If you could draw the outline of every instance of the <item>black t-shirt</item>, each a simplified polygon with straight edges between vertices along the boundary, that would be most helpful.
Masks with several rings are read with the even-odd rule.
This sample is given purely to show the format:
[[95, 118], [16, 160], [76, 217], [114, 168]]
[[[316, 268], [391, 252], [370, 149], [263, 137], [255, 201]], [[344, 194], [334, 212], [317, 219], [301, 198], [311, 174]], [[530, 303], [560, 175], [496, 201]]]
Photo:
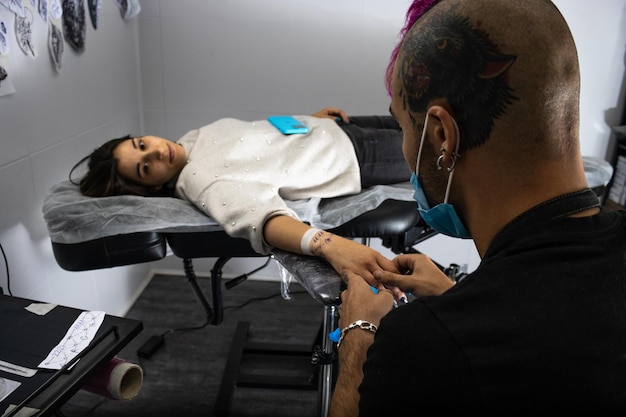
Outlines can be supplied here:
[[597, 216], [570, 219], [566, 215], [593, 197], [588, 192], [569, 196], [531, 210], [509, 224], [498, 234], [477, 269], [441, 296], [422, 298], [393, 310], [382, 320], [364, 367], [364, 379], [360, 389], [360, 410], [362, 416], [386, 416], [434, 412], [439, 414], [451, 411], [476, 411], [484, 415], [506, 415], [556, 411], [561, 415], [568, 412], [578, 414], [588, 411], [626, 414], [626, 212], [602, 210]]

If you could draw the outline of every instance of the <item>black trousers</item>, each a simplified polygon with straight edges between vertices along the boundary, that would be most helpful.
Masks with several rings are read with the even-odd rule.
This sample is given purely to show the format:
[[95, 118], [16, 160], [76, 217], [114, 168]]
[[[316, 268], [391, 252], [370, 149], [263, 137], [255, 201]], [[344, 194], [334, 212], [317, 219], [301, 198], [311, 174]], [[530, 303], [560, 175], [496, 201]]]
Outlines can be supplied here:
[[402, 153], [402, 133], [395, 119], [390, 116], [350, 116], [350, 123], [337, 122], [352, 141], [360, 167], [362, 188], [377, 185], [391, 184], [409, 181], [411, 173]]

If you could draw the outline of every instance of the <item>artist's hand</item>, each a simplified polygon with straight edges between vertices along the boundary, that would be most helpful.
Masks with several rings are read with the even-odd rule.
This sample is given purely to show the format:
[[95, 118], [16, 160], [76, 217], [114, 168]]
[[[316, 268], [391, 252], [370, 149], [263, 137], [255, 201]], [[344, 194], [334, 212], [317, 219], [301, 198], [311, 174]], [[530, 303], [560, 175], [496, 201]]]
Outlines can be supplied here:
[[[363, 365], [366, 359], [367, 350], [374, 340], [374, 334], [368, 331], [355, 329], [345, 333], [338, 354], [338, 374], [331, 401], [329, 417], [337, 417], [358, 416], [359, 394], [358, 390], [363, 378]], [[359, 276], [348, 271], [343, 278], [347, 281], [347, 289], [341, 293], [342, 302], [339, 315], [339, 325], [341, 329], [358, 320], [364, 320], [378, 326], [382, 317], [386, 315], [393, 307], [393, 298], [389, 290], [380, 291], [376, 295], [371, 289], [368, 283]]]
[[376, 280], [388, 287], [398, 287], [406, 292], [410, 292], [417, 296], [440, 295], [453, 286], [454, 284], [434, 263], [430, 258], [422, 254], [402, 254], [392, 260], [397, 270], [401, 273], [390, 272], [390, 270], [378, 271], [374, 273]]
[[339, 328], [343, 328], [358, 320], [362, 320], [370, 322], [378, 326], [382, 317], [386, 315], [393, 307], [394, 303], [394, 299], [390, 290], [385, 289], [375, 293], [367, 282], [359, 276], [349, 271], [348, 270], [344, 278], [347, 283], [347, 289], [341, 292], [341, 304], [339, 322]]
[[326, 118], [335, 119], [340, 118], [344, 123], [349, 123], [349, 118], [347, 114], [344, 110], [334, 107], [327, 107], [312, 114], [312, 116], [322, 118]]

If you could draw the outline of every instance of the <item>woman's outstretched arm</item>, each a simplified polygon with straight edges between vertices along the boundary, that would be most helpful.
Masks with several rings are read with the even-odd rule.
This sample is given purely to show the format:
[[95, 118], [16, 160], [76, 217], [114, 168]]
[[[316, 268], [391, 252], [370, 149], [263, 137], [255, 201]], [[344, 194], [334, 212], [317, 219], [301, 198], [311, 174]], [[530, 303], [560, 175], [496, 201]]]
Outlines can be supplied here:
[[[321, 257], [330, 263], [343, 279], [349, 270], [362, 277], [371, 285], [377, 287], [381, 285], [374, 277], [374, 273], [380, 270], [398, 272], [394, 263], [375, 250], [369, 247], [349, 239], [344, 238], [326, 231], [316, 229], [307, 235], [304, 245], [313, 255]], [[311, 227], [292, 217], [284, 215], [280, 215], [271, 218], [264, 225], [264, 236], [266, 241], [270, 246], [294, 253], [304, 254], [302, 246], [303, 237]]]

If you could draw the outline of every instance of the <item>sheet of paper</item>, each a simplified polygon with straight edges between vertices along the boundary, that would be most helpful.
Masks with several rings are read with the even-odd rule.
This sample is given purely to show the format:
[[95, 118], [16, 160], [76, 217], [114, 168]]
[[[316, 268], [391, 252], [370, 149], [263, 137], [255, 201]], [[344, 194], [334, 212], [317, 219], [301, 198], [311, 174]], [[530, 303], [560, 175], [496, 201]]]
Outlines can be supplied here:
[[25, 308], [25, 309], [35, 314], [40, 315], [44, 315], [48, 313], [50, 311], [57, 306], [56, 304], [42, 303], [33, 303], [26, 307]]
[[56, 347], [51, 350], [46, 359], [39, 364], [39, 368], [52, 369], [60, 369], [68, 363], [84, 349], [85, 349], [94, 338], [105, 317], [105, 313], [100, 311], [86, 311], [81, 313], [71, 326], [66, 334]]
[[22, 384], [19, 382], [4, 378], [0, 378], [0, 403], [5, 398], [18, 387]]

